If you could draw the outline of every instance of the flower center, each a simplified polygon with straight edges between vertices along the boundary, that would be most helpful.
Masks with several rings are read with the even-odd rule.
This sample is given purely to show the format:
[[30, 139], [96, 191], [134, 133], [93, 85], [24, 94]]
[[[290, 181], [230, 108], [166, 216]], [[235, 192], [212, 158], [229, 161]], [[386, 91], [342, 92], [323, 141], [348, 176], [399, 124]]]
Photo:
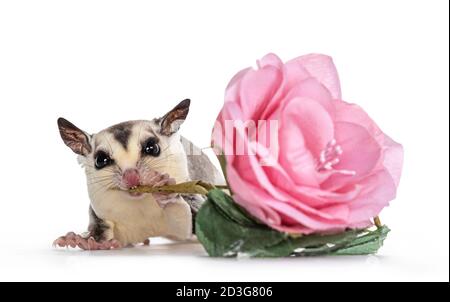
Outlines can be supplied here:
[[349, 175], [355, 175], [356, 173], [355, 171], [351, 170], [334, 169], [334, 166], [340, 162], [339, 158], [343, 151], [342, 147], [338, 144], [335, 139], [332, 139], [325, 147], [321, 152], [316, 167], [317, 171], [322, 172], [331, 172], [344, 174]]

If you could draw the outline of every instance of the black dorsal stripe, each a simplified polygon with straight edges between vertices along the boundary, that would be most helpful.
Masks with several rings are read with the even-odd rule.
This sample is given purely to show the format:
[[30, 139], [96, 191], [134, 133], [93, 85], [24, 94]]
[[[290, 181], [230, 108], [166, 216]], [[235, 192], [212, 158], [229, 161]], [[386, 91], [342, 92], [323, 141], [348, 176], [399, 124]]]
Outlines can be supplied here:
[[113, 126], [108, 129], [109, 132], [113, 134], [114, 138], [122, 145], [124, 149], [127, 149], [128, 143], [129, 140], [132, 133], [132, 128], [134, 124], [135, 123], [129, 122], [124, 122]]

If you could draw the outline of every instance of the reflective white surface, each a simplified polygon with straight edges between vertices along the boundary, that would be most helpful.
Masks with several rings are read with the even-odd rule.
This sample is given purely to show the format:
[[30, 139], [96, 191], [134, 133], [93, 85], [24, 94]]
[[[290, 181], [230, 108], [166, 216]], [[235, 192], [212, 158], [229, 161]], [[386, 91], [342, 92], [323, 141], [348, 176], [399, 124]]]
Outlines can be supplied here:
[[[104, 1], [0, 1], [0, 185], [0, 280], [116, 280], [193, 281], [238, 280], [242, 281], [275, 280], [311, 281], [316, 280], [449, 280], [449, 184], [448, 1], [439, 0], [315, 1], [148, 1], [126, 2]], [[209, 259], [198, 244], [169, 244], [157, 239], [152, 246], [106, 252], [89, 252], [51, 249], [51, 242], [68, 231], [83, 232], [87, 224], [88, 200], [84, 176], [73, 154], [61, 141], [56, 125], [56, 117], [63, 116], [90, 133], [123, 120], [158, 117], [186, 97], [192, 100], [189, 116], [181, 129], [182, 133], [203, 148], [209, 145], [212, 125], [223, 103], [223, 92], [231, 76], [268, 52], [275, 52], [285, 60], [313, 51], [332, 55], [339, 71], [344, 100], [360, 104], [391, 137], [405, 146], [405, 163], [397, 197], [380, 217], [392, 230], [378, 256], [281, 259]]]

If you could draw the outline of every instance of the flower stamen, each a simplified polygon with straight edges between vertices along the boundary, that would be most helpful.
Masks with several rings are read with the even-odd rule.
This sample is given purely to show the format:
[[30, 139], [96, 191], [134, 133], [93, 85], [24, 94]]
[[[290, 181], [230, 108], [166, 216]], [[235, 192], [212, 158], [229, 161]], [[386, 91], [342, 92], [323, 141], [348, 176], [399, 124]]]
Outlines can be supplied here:
[[343, 150], [341, 146], [337, 144], [336, 140], [332, 139], [325, 147], [320, 153], [319, 158], [316, 169], [320, 172], [331, 172], [343, 174], [348, 175], [354, 175], [357, 173], [352, 170], [338, 169], [334, 169], [334, 166], [340, 162], [339, 156], [343, 154]]

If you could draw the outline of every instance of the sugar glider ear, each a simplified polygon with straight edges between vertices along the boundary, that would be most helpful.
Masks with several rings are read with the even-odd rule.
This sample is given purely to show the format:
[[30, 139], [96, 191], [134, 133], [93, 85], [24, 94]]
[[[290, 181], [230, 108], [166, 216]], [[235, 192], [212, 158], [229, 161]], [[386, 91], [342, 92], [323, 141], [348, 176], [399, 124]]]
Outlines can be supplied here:
[[90, 142], [90, 135], [86, 133], [78, 128], [73, 124], [67, 120], [63, 118], [58, 118], [58, 126], [61, 137], [66, 145], [70, 148], [77, 154], [84, 156], [88, 155], [92, 149]]
[[170, 111], [163, 116], [160, 120], [160, 133], [164, 135], [169, 136], [178, 131], [179, 127], [183, 123], [187, 116], [189, 111], [190, 102], [189, 98], [182, 101]]

